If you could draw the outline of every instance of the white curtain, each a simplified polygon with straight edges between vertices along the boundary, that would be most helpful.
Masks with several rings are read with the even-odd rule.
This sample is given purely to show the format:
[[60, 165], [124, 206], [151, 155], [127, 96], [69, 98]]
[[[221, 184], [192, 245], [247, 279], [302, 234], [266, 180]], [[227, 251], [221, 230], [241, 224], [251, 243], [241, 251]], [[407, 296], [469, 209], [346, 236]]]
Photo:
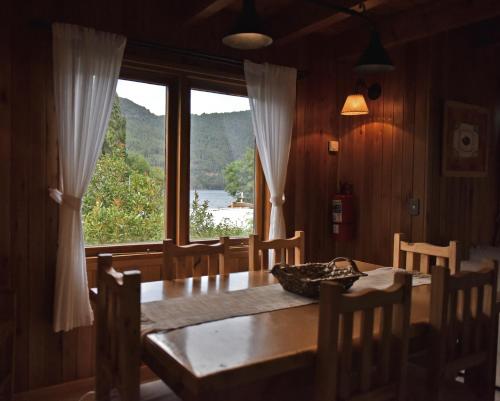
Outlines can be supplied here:
[[53, 67], [56, 115], [57, 114], [60, 173], [60, 189], [50, 189], [50, 196], [61, 205], [59, 219], [59, 236], [54, 306], [54, 331], [67, 331], [73, 328], [91, 325], [93, 321], [93, 316], [89, 301], [81, 213], [81, 201], [90, 181], [100, 154], [110, 115], [126, 41], [125, 37], [68, 24], [54, 24], [52, 28], [53, 36]]
[[269, 239], [285, 238], [286, 232], [282, 206], [285, 201], [284, 193], [292, 133], [295, 109], [297, 69], [269, 64], [256, 64], [245, 60], [244, 67], [247, 90], [250, 104], [254, 134], [265, 177], [271, 196], [270, 201], [272, 205], [269, 232]]

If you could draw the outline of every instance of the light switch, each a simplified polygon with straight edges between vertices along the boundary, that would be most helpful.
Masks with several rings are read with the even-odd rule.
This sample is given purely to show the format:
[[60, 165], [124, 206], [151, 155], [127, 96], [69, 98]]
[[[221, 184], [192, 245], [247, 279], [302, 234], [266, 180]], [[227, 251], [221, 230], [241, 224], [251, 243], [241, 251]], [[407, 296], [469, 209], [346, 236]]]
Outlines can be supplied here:
[[332, 141], [328, 141], [328, 150], [330, 153], [334, 153], [339, 151], [339, 142], [334, 140]]
[[410, 198], [408, 201], [408, 212], [410, 216], [418, 216], [420, 213], [420, 204], [419, 199], [415, 198]]

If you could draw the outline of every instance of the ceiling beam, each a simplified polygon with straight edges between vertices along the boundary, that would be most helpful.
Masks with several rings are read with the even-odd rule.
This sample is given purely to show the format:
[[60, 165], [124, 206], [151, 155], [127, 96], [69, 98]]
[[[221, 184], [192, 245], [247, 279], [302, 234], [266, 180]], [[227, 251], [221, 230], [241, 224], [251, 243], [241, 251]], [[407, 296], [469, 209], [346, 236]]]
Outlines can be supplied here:
[[[344, 13], [333, 11], [323, 6], [311, 3], [316, 10], [316, 13], [308, 23], [304, 24], [303, 23], [287, 33], [278, 37], [275, 41], [277, 45], [285, 45], [306, 35], [326, 29], [337, 23], [351, 18], [350, 15]], [[366, 11], [379, 7], [389, 2], [391, 0], [366, 0], [364, 3]], [[359, 5], [360, 1], [351, 1], [347, 7], [354, 11], [360, 11]], [[291, 18], [279, 17], [284, 23], [288, 22]], [[292, 13], [301, 15], [305, 14], [294, 9]], [[277, 27], [275, 31], [280, 30]]]
[[[500, 0], [448, 0], [446, 1], [433, 2], [426, 6], [422, 6], [394, 15], [386, 17], [377, 21], [382, 41], [387, 48], [420, 39], [496, 17], [500, 15]], [[357, 33], [347, 32], [341, 35], [335, 36], [335, 41], [329, 41], [335, 46], [332, 50], [340, 58], [358, 55], [366, 45], [367, 32], [359, 31]]]
[[199, 5], [190, 12], [188, 17], [185, 23], [186, 26], [191, 26], [214, 15], [224, 9], [228, 7], [237, 0], [206, 0], [202, 2], [196, 2], [201, 5]]

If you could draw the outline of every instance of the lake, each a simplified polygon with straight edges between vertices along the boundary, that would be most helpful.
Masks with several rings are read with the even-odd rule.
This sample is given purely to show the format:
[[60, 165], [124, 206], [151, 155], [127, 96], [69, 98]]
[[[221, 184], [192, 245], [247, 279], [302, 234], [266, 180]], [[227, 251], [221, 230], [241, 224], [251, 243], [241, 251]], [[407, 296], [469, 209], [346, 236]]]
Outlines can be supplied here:
[[[200, 202], [207, 200], [209, 203], [209, 209], [214, 219], [215, 224], [219, 223], [224, 219], [228, 219], [232, 222], [241, 225], [245, 225], [248, 220], [253, 218], [254, 213], [253, 208], [229, 208], [230, 204], [235, 200], [232, 196], [223, 190], [195, 190], [199, 193]], [[190, 190], [190, 209], [194, 196], [194, 190]]]
[[[209, 202], [209, 207], [214, 209], [225, 208], [229, 207], [234, 200], [232, 196], [223, 190], [195, 190], [198, 194], [200, 199], [200, 203], [206, 200]], [[195, 191], [191, 189], [190, 194], [190, 205], [191, 207], [194, 196]]]

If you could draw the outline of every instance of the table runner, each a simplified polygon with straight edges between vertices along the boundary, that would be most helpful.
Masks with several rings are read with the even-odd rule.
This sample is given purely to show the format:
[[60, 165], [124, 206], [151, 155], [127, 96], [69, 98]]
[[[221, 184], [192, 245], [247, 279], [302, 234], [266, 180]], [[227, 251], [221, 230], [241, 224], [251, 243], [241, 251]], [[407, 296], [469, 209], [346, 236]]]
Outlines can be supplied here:
[[142, 316], [141, 329], [143, 333], [160, 330], [170, 330], [197, 324], [234, 317], [255, 314], [305, 305], [318, 302], [317, 300], [304, 297], [283, 290], [279, 283], [223, 293], [199, 295], [186, 298], [182, 297], [146, 303], [142, 304]]
[[[304, 297], [283, 290], [280, 284], [274, 284], [218, 294], [205, 294], [189, 297], [181, 297], [141, 304], [142, 314], [141, 330], [143, 335], [155, 331], [171, 330], [193, 325], [240, 316], [250, 315], [306, 305], [319, 302], [317, 300]], [[353, 286], [350, 291], [357, 291], [369, 288], [380, 289], [386, 288], [393, 284], [395, 269], [389, 268], [381, 268], [367, 272], [368, 276], [360, 278]], [[413, 281], [413, 286], [430, 284], [430, 276], [414, 274]]]
[[[383, 289], [392, 285], [394, 281], [394, 276], [396, 272], [408, 272], [407, 270], [390, 267], [384, 267], [365, 272], [369, 275], [367, 277], [363, 277], [354, 283], [354, 284], [350, 291], [358, 291], [366, 289]], [[417, 271], [411, 271], [412, 275], [412, 286], [429, 285], [431, 282], [431, 276], [428, 274], [421, 273]]]

